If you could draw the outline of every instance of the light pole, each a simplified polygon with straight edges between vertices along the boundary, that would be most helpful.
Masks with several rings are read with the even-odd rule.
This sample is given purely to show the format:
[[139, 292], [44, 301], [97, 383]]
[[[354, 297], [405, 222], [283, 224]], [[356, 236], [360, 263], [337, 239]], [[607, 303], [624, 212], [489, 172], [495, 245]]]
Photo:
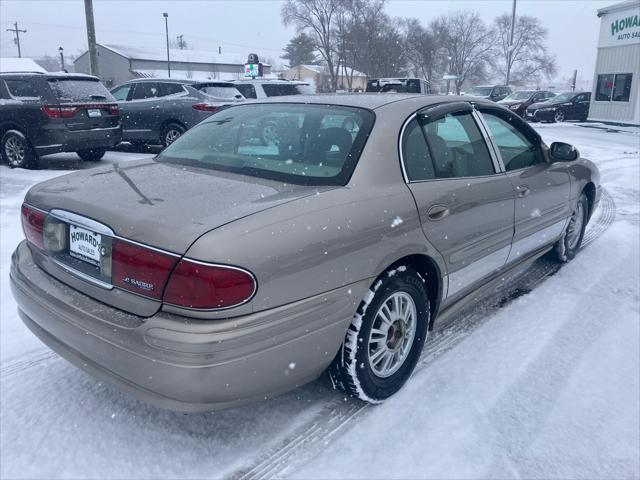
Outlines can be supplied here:
[[168, 77], [170, 78], [171, 76], [170, 53], [169, 48], [169, 42], [168, 21], [168, 13], [164, 11], [163, 16], [165, 20], [166, 40], [167, 62]]
[[507, 50], [506, 82], [506, 86], [508, 86], [510, 82], [511, 65], [512, 61], [513, 49], [513, 42], [515, 22], [516, 12], [516, 0], [513, 0], [512, 7], [512, 13], [510, 30], [508, 52]]
[[65, 71], [64, 51], [64, 50], [62, 46], [60, 46], [58, 50], [59, 52], [60, 57], [61, 71]]

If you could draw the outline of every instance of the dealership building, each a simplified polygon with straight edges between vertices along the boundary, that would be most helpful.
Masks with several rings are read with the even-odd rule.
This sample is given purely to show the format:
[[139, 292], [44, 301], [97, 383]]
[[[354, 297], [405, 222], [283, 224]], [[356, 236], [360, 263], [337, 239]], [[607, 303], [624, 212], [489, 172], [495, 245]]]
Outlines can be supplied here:
[[640, 126], [640, 0], [630, 0], [598, 10], [598, 16], [601, 20], [600, 31], [594, 80], [588, 121]]

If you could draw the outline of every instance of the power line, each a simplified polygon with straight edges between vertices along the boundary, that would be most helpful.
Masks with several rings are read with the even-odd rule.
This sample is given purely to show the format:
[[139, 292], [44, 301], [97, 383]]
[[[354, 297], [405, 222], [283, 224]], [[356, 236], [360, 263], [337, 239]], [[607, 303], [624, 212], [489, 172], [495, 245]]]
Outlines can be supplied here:
[[21, 54], [20, 39], [19, 34], [21, 33], [25, 33], [28, 31], [26, 30], [22, 30], [18, 28], [18, 23], [16, 22], [18, 21], [14, 22], [14, 28], [12, 29], [5, 29], [8, 31], [12, 31], [15, 35], [14, 42], [17, 46], [18, 52], [18, 57], [21, 58]]
[[[254, 45], [238, 44], [208, 37], [189, 34], [191, 38], [197, 39], [211, 43], [227, 45], [235, 47], [245, 48], [251, 50], [264, 50], [282, 53], [282, 48], [277, 48], [261, 46], [258, 48]], [[160, 32], [153, 32], [122, 30], [96, 27], [96, 31], [107, 33], [111, 33], [137, 35], [159, 37], [164, 37], [164, 34]], [[84, 31], [84, 27], [72, 25], [66, 25], [35, 22], [24, 22], [22, 23], [31, 26], [36, 26], [57, 28], [81, 30]], [[10, 23], [8, 22], [0, 22], [3, 23]]]

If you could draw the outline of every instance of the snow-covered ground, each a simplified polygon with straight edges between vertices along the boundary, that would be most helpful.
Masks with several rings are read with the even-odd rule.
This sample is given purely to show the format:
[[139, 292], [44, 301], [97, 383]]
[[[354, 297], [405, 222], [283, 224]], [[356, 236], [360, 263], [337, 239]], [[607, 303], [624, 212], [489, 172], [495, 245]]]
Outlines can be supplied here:
[[[584, 156], [598, 163], [609, 196], [590, 227], [589, 242], [575, 260], [558, 270], [541, 260], [522, 276], [521, 297], [502, 299], [461, 316], [458, 323], [430, 335], [421, 364], [407, 386], [385, 404], [373, 408], [344, 397], [323, 378], [286, 395], [261, 404], [207, 414], [183, 415], [159, 410], [132, 399], [84, 374], [46, 349], [21, 323], [7, 283], [11, 252], [22, 238], [18, 212], [24, 193], [33, 183], [80, 168], [92, 168], [100, 163], [80, 163], [73, 154], [50, 157], [47, 170], [33, 171], [0, 169], [0, 478], [271, 478], [445, 478], [640, 478], [640, 135], [638, 131], [614, 133], [572, 124], [536, 126], [547, 142], [562, 140], [576, 145]], [[103, 161], [122, 162], [144, 155], [110, 151]]]

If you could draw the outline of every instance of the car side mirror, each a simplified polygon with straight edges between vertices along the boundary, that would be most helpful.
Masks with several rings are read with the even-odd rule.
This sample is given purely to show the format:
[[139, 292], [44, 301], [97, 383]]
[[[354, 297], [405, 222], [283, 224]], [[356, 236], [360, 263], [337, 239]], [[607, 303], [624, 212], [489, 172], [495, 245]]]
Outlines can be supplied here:
[[550, 147], [550, 156], [554, 161], [567, 162], [573, 161], [578, 159], [580, 155], [578, 150], [573, 146], [569, 144], [561, 142], [553, 142]]

